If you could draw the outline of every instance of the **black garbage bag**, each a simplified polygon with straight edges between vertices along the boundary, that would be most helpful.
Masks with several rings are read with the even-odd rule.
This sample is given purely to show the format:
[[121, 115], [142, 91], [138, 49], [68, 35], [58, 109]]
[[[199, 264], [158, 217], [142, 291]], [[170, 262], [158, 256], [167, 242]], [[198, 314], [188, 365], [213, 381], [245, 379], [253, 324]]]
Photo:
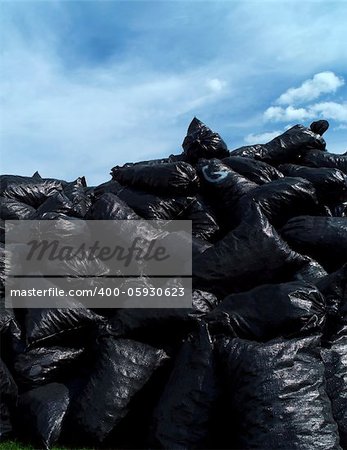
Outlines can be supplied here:
[[264, 184], [283, 177], [282, 173], [274, 167], [261, 161], [258, 161], [252, 158], [243, 157], [239, 156], [230, 156], [222, 160], [223, 163], [232, 169], [236, 172], [244, 176], [253, 182], [259, 185]]
[[197, 310], [198, 311], [208, 313], [208, 312], [213, 310], [219, 303], [219, 301], [217, 297], [213, 294], [209, 292], [195, 289], [197, 290], [193, 290], [192, 295], [192, 301], [193, 309]]
[[85, 350], [84, 348], [70, 348], [55, 346], [50, 347], [44, 347], [34, 348], [17, 355], [14, 362], [14, 371], [16, 380], [19, 385], [27, 390], [41, 385], [64, 380], [66, 377], [71, 376], [72, 370], [78, 365]]
[[116, 166], [111, 170], [111, 174], [114, 180], [118, 181], [121, 185], [133, 187], [145, 191], [170, 195], [182, 195], [193, 194], [199, 189], [199, 179], [195, 170], [191, 165], [185, 162], [178, 162], [174, 163], [165, 163], [154, 165], [137, 165], [129, 167], [124, 167]]
[[148, 342], [154, 345], [163, 345], [179, 343], [186, 335], [194, 329], [197, 321], [217, 305], [218, 301], [215, 295], [206, 291], [194, 290], [192, 294], [192, 308], [126, 308], [115, 310], [108, 320], [108, 329], [111, 334], [118, 337], [125, 337]]
[[192, 220], [192, 236], [200, 239], [204, 239], [208, 241], [214, 240], [220, 229], [215, 215], [211, 206], [200, 196], [197, 197], [189, 198], [187, 202], [187, 207], [182, 218], [183, 220]]
[[15, 382], [5, 363], [0, 358], [0, 390], [1, 394], [0, 401], [0, 442], [7, 438], [11, 436], [12, 430], [12, 423], [11, 416], [13, 412], [14, 407], [16, 406], [18, 390]]
[[86, 182], [84, 177], [79, 177], [74, 181], [65, 185], [63, 191], [67, 198], [71, 201], [72, 205], [73, 213], [76, 217], [84, 218], [86, 216], [87, 212], [91, 205], [91, 201], [85, 189], [86, 187]]
[[241, 199], [237, 208], [237, 214], [240, 219], [251, 205], [255, 203], [260, 206], [263, 211], [272, 225], [277, 228], [283, 226], [290, 218], [304, 214], [320, 215], [317, 213], [321, 212], [313, 185], [308, 181], [301, 178], [290, 178], [285, 177], [263, 185], [258, 187], [250, 192]]
[[224, 374], [226, 387], [226, 409], [223, 413], [228, 415], [230, 425], [226, 433], [225, 448], [234, 449], [300, 450], [305, 449], [325, 450], [329, 449], [340, 450], [337, 426], [333, 419], [331, 405], [325, 389], [324, 366], [320, 358], [319, 335], [288, 340], [275, 340], [264, 343], [258, 343], [237, 338], [222, 341], [220, 348], [220, 360]]
[[296, 272], [294, 276], [294, 280], [302, 281], [306, 283], [310, 283], [314, 284], [320, 280], [324, 277], [328, 275], [327, 271], [316, 261], [311, 258], [307, 257], [307, 263], [300, 269]]
[[130, 188], [123, 188], [117, 195], [122, 200], [140, 216], [147, 220], [178, 220], [182, 218], [187, 207], [188, 202], [186, 197], [169, 197], [159, 196]]
[[131, 167], [141, 165], [149, 165], [153, 166], [170, 163], [174, 163], [182, 161], [185, 161], [185, 156], [182, 152], [182, 154], [176, 155], [171, 154], [169, 157], [165, 158], [156, 159], [133, 162], [124, 164], [122, 167]]
[[347, 218], [327, 217], [318, 217], [306, 216], [295, 217], [289, 220], [287, 224], [281, 229], [281, 234], [291, 247], [300, 252], [309, 255], [323, 265], [323, 267], [329, 271], [336, 270], [347, 262]]
[[287, 283], [262, 285], [246, 292], [229, 295], [213, 310], [205, 318], [214, 328], [223, 326], [223, 331], [233, 336], [258, 341], [266, 341], [281, 337], [287, 337], [315, 331], [319, 332], [324, 325], [325, 317], [325, 303], [324, 298], [317, 288], [310, 284], [296, 281]]
[[85, 188], [85, 191], [89, 197], [90, 198], [94, 201], [106, 193], [111, 193], [116, 195], [125, 187], [123, 187], [116, 181], [112, 179], [108, 181], [97, 186], [93, 186]]
[[[101, 317], [92, 311], [85, 308], [81, 303], [81, 307], [71, 308], [32, 308], [23, 310], [24, 318], [23, 323], [25, 341], [29, 346], [34, 347], [42, 345], [43, 342], [53, 344], [59, 343], [64, 337], [69, 336], [70, 342], [73, 342], [73, 338], [81, 334], [87, 337], [94, 326], [102, 321]], [[75, 307], [79, 303], [75, 301]]]
[[211, 292], [223, 295], [248, 290], [260, 284], [282, 282], [291, 280], [294, 273], [302, 267], [307, 261], [304, 257], [293, 251], [289, 247], [280, 237], [276, 231], [269, 223], [265, 215], [258, 206], [253, 205], [240, 225], [234, 230], [230, 232], [221, 240], [193, 260], [193, 284], [197, 288], [206, 289]]
[[4, 299], [1, 299], [0, 320], [0, 353], [2, 358], [6, 364], [12, 367], [13, 361], [15, 355], [22, 351], [24, 346], [21, 340], [21, 331], [18, 323], [15, 318], [13, 311], [9, 308], [5, 308], [1, 301]]
[[224, 163], [217, 159], [212, 159], [208, 161], [204, 160], [199, 161], [198, 168], [199, 175], [201, 176], [202, 184], [207, 197], [211, 199], [216, 210], [225, 223], [228, 224], [232, 223], [236, 210], [236, 206], [241, 197], [258, 187], [259, 186], [231, 169]]
[[199, 328], [195, 333], [191, 334], [183, 344], [175, 360], [173, 371], [156, 408], [153, 420], [153, 442], [155, 448], [172, 449], [197, 449], [206, 448], [209, 436], [209, 428], [213, 418], [218, 398], [220, 394], [215, 364], [214, 346], [206, 324], [201, 323]]
[[118, 198], [115, 194], [111, 193], [104, 193], [91, 207], [86, 218], [94, 220], [139, 220], [140, 218], [126, 203]]
[[229, 153], [227, 146], [219, 134], [214, 132], [198, 119], [194, 117], [188, 128], [187, 134], [182, 144], [186, 160], [190, 162], [196, 162], [199, 158], [204, 158], [208, 159], [213, 158], [220, 158], [227, 157]]
[[36, 209], [31, 206], [13, 199], [8, 198], [0, 197], [0, 216], [2, 220], [20, 220], [31, 219], [35, 213]]
[[329, 122], [325, 120], [319, 120], [311, 123], [310, 128], [313, 132], [321, 136], [326, 132], [329, 127]]
[[50, 383], [26, 392], [19, 396], [17, 412], [16, 413], [16, 430], [18, 435], [22, 440], [31, 444], [36, 448], [49, 450], [59, 439], [62, 427], [62, 423], [69, 405], [69, 390], [64, 384], [56, 383]]
[[56, 193], [47, 198], [47, 200], [42, 203], [37, 209], [35, 213], [32, 218], [35, 220], [40, 220], [44, 219], [47, 220], [47, 216], [44, 215], [47, 213], [51, 214], [53, 213], [57, 214], [70, 215], [75, 215], [72, 202], [69, 199], [63, 192], [56, 192]]
[[317, 168], [305, 167], [292, 164], [285, 164], [278, 167], [285, 176], [292, 177], [301, 177], [311, 182], [316, 189], [318, 200], [329, 205], [347, 200], [347, 176], [340, 170], [332, 168]]
[[332, 216], [337, 217], [347, 217], [347, 202], [344, 202], [340, 204], [334, 206], [332, 210]]
[[332, 405], [332, 410], [334, 418], [338, 426], [340, 438], [340, 444], [343, 449], [347, 448], [347, 391], [346, 387], [347, 383], [347, 318], [346, 316], [345, 323], [331, 339], [331, 344], [326, 348], [322, 349], [322, 357], [325, 365], [326, 387], [327, 393], [330, 398]]
[[13, 175], [6, 174], [2, 175], [0, 175], [0, 195], [9, 187], [15, 185], [35, 184], [39, 181], [42, 180], [40, 174], [37, 172], [35, 172], [32, 177]]
[[246, 147], [242, 147], [231, 152], [229, 156], [240, 156], [253, 158], [272, 164], [290, 163], [295, 161], [300, 155], [304, 154], [311, 149], [317, 149], [319, 152], [325, 149], [326, 144], [323, 138], [318, 134], [307, 128], [302, 125], [296, 125], [264, 145], [257, 145]]
[[[327, 302], [327, 306], [331, 305], [335, 305], [334, 308], [337, 313], [343, 306], [345, 301], [347, 306], [347, 264], [346, 264], [338, 270], [316, 281], [315, 283], [319, 290], [324, 296]], [[347, 315], [347, 310], [345, 312]]]
[[[175, 198], [156, 195], [131, 188], [121, 186], [118, 182], [112, 180], [94, 188], [93, 189], [92, 198], [98, 199], [105, 194], [113, 194], [123, 201], [141, 217], [147, 220], [171, 220], [181, 217], [187, 207], [187, 197], [175, 197]], [[92, 210], [88, 212], [88, 217], [92, 214]]]
[[311, 150], [303, 155], [300, 160], [300, 164], [302, 165], [319, 168], [326, 167], [331, 168], [335, 168], [340, 170], [347, 174], [347, 154], [335, 154], [327, 152], [321, 152], [318, 150]]
[[8, 183], [6, 188], [1, 195], [6, 198], [12, 199], [26, 204], [32, 206], [36, 208], [42, 204], [48, 197], [54, 194], [58, 191], [62, 191], [62, 186], [60, 182], [55, 180], [51, 181], [43, 180], [36, 180], [35, 184], [33, 183], [25, 183], [21, 184], [15, 183]]
[[[6, 254], [7, 256], [8, 252], [5, 252], [5, 245], [2, 243], [0, 243], [0, 298], [6, 297], [5, 296], [5, 284], [7, 269], [5, 262]], [[1, 313], [3, 311], [0, 311], [0, 315]], [[0, 318], [0, 322], [1, 324], [1, 320]]]
[[323, 336], [325, 344], [331, 342], [332, 336], [337, 335], [341, 326], [341, 320], [343, 315], [347, 315], [347, 264], [346, 264], [338, 270], [318, 280], [314, 283], [325, 298], [326, 306], [326, 323]]
[[[5, 242], [5, 223], [4, 219], [0, 218], [0, 242], [3, 243]], [[0, 217], [1, 215], [1, 206], [0, 208]], [[0, 206], [1, 204], [1, 199], [0, 201]]]
[[114, 428], [128, 412], [129, 403], [132, 399], [146, 384], [155, 372], [168, 358], [162, 350], [153, 348], [147, 344], [125, 339], [115, 339], [109, 336], [104, 336], [99, 338], [96, 364], [84, 388], [72, 403], [66, 422], [71, 440], [81, 445], [82, 442], [93, 443], [102, 443]]

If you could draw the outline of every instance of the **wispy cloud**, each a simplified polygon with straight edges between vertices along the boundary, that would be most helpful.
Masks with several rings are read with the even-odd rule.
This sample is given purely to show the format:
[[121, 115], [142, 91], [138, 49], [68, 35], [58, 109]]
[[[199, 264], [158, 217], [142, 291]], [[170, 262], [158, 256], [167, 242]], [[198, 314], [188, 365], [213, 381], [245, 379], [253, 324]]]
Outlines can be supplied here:
[[337, 89], [344, 85], [344, 81], [342, 77], [337, 76], [334, 72], [328, 71], [315, 74], [312, 78], [305, 81], [298, 88], [290, 88], [279, 97], [276, 102], [281, 105], [291, 105], [314, 100], [324, 94], [335, 93]]
[[284, 131], [279, 130], [275, 130], [273, 131], [256, 134], [248, 134], [244, 139], [244, 141], [248, 144], [264, 144], [270, 141], [279, 135]]
[[277, 106], [273, 106], [266, 109], [264, 113], [264, 119], [267, 121], [281, 122], [292, 121], [303, 121], [317, 118], [330, 119], [340, 122], [347, 122], [347, 103], [325, 102], [321, 102], [306, 106], [308, 107], [297, 108], [293, 106], [289, 106], [285, 108]]

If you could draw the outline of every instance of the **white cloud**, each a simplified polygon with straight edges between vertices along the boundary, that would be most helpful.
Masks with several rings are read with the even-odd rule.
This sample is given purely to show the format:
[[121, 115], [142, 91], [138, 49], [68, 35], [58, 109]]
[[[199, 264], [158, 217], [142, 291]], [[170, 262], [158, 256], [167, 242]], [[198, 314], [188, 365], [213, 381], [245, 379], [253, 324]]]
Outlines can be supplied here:
[[309, 111], [313, 114], [318, 114], [321, 118], [332, 119], [341, 122], [347, 122], [347, 103], [338, 103], [329, 101], [331, 102], [322, 102], [309, 106]]
[[279, 135], [282, 134], [282, 130], [274, 130], [276, 131], [267, 132], [256, 134], [248, 134], [244, 139], [244, 141], [248, 144], [264, 144], [270, 141]]
[[276, 103], [283, 105], [291, 105], [314, 100], [324, 94], [334, 93], [340, 87], [344, 85], [344, 80], [333, 72], [329, 71], [326, 71], [315, 74], [312, 78], [305, 81], [298, 88], [290, 88], [277, 99]]
[[217, 78], [212, 78], [214, 79], [209, 79], [206, 84], [209, 89], [213, 92], [217, 92], [215, 93], [222, 91], [226, 84], [225, 81], [221, 80]]
[[264, 113], [264, 119], [267, 121], [281, 122], [297, 120], [300, 121], [306, 120], [310, 118], [309, 112], [304, 108], [296, 108], [292, 106], [289, 106], [285, 108], [278, 106], [273, 106], [266, 109]]
[[295, 120], [300, 121], [310, 120], [319, 118], [326, 119], [332, 119], [341, 122], [347, 122], [347, 103], [325, 102], [320, 102], [308, 106], [304, 108], [296, 108], [292, 106], [289, 106], [285, 108], [277, 106], [268, 107], [264, 114], [265, 121], [271, 121], [278, 122], [291, 121]]

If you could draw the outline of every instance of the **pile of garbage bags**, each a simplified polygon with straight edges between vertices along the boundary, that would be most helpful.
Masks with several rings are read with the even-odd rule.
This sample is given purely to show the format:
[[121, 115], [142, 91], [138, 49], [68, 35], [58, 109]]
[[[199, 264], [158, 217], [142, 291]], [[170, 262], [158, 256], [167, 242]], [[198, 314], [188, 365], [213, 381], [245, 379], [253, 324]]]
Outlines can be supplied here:
[[[88, 186], [83, 176], [71, 182], [41, 177], [37, 172], [31, 177], [1, 175], [1, 357], [1, 440], [14, 439], [46, 450], [58, 443], [67, 447], [189, 449], [253, 449], [330, 450], [347, 449], [347, 154], [337, 155], [328, 152], [322, 135], [329, 125], [322, 119], [306, 127], [298, 124], [265, 145], [253, 145], [230, 151], [220, 136], [194, 117], [183, 143], [183, 152], [164, 159], [131, 163], [111, 168], [112, 179], [98, 186]], [[34, 220], [66, 221], [147, 219], [191, 220], [193, 240], [193, 292], [191, 308], [147, 309], [58, 309], [42, 308], [4, 309], [4, 220]]]

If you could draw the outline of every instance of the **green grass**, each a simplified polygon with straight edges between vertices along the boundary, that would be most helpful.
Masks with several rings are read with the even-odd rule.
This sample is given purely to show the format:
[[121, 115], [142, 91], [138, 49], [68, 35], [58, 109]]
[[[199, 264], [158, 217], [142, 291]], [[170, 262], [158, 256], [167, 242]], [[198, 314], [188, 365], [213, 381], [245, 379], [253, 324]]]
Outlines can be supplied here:
[[[0, 450], [37, 450], [35, 447], [28, 445], [21, 444], [20, 442], [14, 441], [8, 441], [0, 443]], [[67, 450], [67, 448], [59, 447], [52, 447], [52, 450]], [[70, 447], [70, 450], [93, 450], [91, 449], [79, 448], [75, 448], [71, 449]]]

